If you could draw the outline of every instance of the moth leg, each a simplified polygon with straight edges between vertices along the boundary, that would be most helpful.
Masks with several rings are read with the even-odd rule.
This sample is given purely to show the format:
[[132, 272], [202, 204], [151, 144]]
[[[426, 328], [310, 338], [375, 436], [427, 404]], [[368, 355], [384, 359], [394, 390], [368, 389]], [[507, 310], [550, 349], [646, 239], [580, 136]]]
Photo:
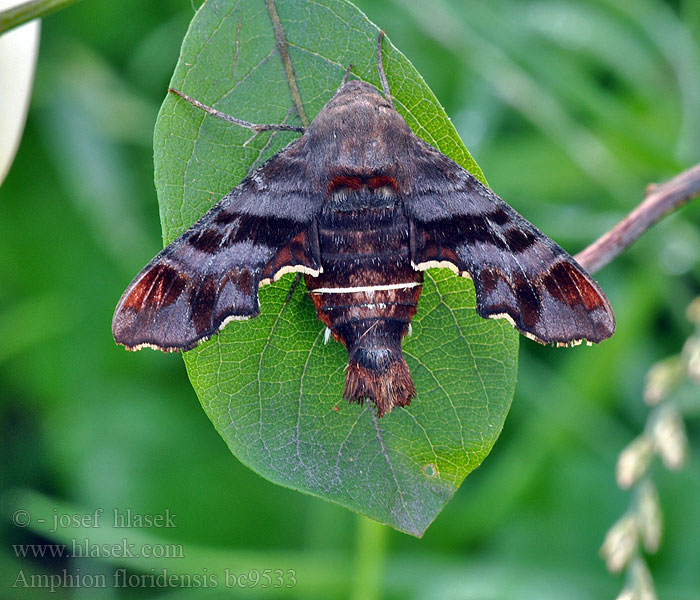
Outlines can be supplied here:
[[247, 147], [251, 142], [252, 142], [260, 135], [261, 131], [254, 131], [253, 135], [246, 140], [242, 145], [243, 148]]
[[385, 97], [393, 109], [395, 108], [383, 66], [382, 53], [382, 44], [385, 33], [383, 29], [379, 34], [378, 38], [377, 53], [377, 57], [378, 71], [382, 86]]
[[304, 134], [305, 130], [303, 127], [284, 124], [256, 124], [243, 120], [237, 118], [210, 107], [174, 88], [168, 88], [170, 92], [182, 98], [191, 104], [213, 116], [237, 125], [254, 131], [256, 136], [259, 132], [272, 131], [293, 131]]

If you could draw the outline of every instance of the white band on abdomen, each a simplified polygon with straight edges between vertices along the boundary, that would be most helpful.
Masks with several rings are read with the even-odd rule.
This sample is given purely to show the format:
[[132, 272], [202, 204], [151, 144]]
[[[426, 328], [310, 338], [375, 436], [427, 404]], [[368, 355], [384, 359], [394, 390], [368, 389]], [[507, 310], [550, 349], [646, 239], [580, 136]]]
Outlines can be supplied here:
[[401, 289], [406, 289], [422, 285], [418, 282], [410, 282], [404, 283], [383, 285], [350, 287], [342, 288], [341, 287], [335, 288], [318, 288], [311, 291], [312, 294], [327, 293], [351, 293], [364, 292], [371, 293], [377, 291], [381, 291]]

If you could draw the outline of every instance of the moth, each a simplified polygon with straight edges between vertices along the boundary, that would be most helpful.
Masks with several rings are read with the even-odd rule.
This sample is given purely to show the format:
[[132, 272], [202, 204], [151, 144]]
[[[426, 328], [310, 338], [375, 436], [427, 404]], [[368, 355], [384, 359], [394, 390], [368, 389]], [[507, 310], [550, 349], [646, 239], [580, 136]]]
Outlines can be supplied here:
[[572, 345], [582, 341], [599, 342], [614, 334], [615, 322], [610, 304], [596, 283], [574, 259], [461, 166], [413, 134], [393, 104], [382, 65], [381, 33], [377, 53], [383, 96], [371, 84], [345, 77], [341, 86], [306, 130], [285, 125], [256, 125], [223, 114], [179, 92], [172, 91], [204, 111], [255, 131], [296, 130], [303, 134], [245, 178], [198, 221], [148, 263], [127, 288], [116, 307], [113, 323], [114, 339], [131, 351], [147, 346], [165, 351], [188, 351], [232, 321], [259, 315], [258, 288], [290, 272], [302, 273], [320, 320], [348, 352], [344, 398], [352, 402], [373, 401], [380, 418], [397, 406], [408, 406], [417, 393], [400, 347], [417, 307], [425, 269], [447, 268], [474, 281], [477, 313], [485, 318], [505, 318], [527, 337], [545, 344]]

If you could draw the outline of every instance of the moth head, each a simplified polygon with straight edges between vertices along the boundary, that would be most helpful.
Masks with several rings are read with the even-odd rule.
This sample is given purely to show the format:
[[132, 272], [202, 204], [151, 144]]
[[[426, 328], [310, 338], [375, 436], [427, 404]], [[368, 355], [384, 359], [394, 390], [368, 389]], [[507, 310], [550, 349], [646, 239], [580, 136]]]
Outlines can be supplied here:
[[379, 142], [391, 138], [395, 144], [397, 135], [402, 136], [410, 135], [410, 130], [404, 120], [394, 109], [391, 103], [374, 87], [364, 81], [349, 81], [340, 87], [333, 97], [321, 110], [311, 124], [306, 135], [310, 141], [318, 141], [323, 149], [327, 149], [329, 138], [354, 144], [372, 141]]
[[381, 94], [377, 89], [368, 83], [360, 80], [353, 80], [347, 82], [340, 87], [329, 102], [327, 106], [329, 108], [349, 103], [364, 102], [374, 105], [384, 106], [391, 109], [391, 105]]

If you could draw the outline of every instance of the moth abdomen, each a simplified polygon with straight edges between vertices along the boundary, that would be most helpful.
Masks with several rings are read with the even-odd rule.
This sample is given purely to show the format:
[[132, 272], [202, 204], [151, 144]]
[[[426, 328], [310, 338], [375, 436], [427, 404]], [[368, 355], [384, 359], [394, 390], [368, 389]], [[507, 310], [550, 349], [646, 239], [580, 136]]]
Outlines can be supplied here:
[[[408, 224], [400, 205], [364, 208], [361, 213], [356, 210], [328, 210], [319, 217], [318, 226], [323, 272], [317, 277], [307, 277], [306, 281], [319, 318], [331, 331], [335, 339], [345, 345], [348, 351], [348, 361], [344, 399], [361, 404], [366, 398], [374, 402], [381, 417], [396, 406], [407, 406], [415, 395], [415, 388], [401, 350], [401, 343], [409, 328], [411, 320], [416, 311], [423, 275], [411, 267], [408, 237]], [[372, 193], [369, 189], [356, 192], [348, 185], [349, 191], [344, 199], [353, 207], [366, 196]], [[386, 183], [377, 176], [373, 182], [378, 190]], [[354, 179], [343, 183], [355, 184]]]

